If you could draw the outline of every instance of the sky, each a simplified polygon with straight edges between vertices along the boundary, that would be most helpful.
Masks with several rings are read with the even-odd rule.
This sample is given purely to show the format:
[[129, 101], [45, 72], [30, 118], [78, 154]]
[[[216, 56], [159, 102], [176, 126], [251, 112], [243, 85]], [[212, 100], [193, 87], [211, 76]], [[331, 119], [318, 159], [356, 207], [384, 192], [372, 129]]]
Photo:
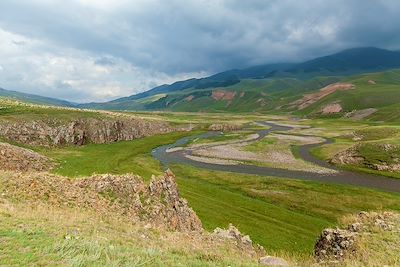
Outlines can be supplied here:
[[396, 0], [196, 0], [74, 0], [65, 1], [52, 0], [0, 0], [0, 87], [8, 89], [64, 99], [77, 102], [105, 101], [138, 93], [159, 85], [194, 77], [202, 77], [233, 68], [240, 68], [262, 64], [285, 62], [296, 62], [321, 56], [348, 48], [372, 46], [395, 50], [400, 49], [400, 1]]

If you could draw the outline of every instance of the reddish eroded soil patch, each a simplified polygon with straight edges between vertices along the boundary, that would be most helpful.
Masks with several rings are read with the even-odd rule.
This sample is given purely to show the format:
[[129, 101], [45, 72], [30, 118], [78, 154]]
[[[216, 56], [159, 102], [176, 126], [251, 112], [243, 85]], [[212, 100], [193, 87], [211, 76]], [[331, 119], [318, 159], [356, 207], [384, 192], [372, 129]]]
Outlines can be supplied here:
[[211, 97], [216, 100], [218, 101], [221, 100], [231, 101], [235, 98], [236, 94], [236, 92], [227, 91], [223, 90], [214, 90], [212, 93]]
[[192, 95], [190, 95], [185, 98], [184, 99], [185, 101], [190, 102], [194, 99], [194, 96]]
[[322, 113], [325, 114], [332, 114], [341, 112], [343, 110], [341, 105], [337, 103], [332, 103], [334, 104], [330, 104], [326, 106], [322, 109]]
[[297, 107], [298, 110], [301, 110], [307, 107], [325, 97], [337, 91], [342, 91], [347, 90], [354, 89], [355, 85], [348, 83], [337, 83], [326, 86], [318, 91], [319, 92], [308, 94], [303, 96], [303, 98], [295, 101], [290, 104], [290, 107]]

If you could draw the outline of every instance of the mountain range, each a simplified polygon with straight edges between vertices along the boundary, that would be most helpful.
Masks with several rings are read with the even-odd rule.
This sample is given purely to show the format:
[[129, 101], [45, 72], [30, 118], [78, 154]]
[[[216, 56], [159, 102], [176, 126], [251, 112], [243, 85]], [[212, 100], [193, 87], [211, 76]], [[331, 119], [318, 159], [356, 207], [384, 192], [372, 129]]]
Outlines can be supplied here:
[[[330, 55], [298, 63], [266, 64], [243, 69], [234, 69], [226, 71], [201, 79], [190, 79], [156, 87], [148, 91], [102, 103], [75, 104], [66, 101], [0, 89], [0, 96], [9, 97], [28, 102], [61, 106], [84, 108], [119, 110], [170, 110], [174, 111], [251, 112], [292, 112], [300, 114], [315, 114], [320, 113], [324, 107], [321, 103], [327, 105], [340, 104], [342, 110], [338, 113], [349, 112], [353, 109], [374, 108], [396, 104], [390, 99], [400, 101], [400, 89], [396, 90], [400, 84], [400, 72], [396, 70], [400, 65], [400, 52], [371, 47], [349, 49]], [[335, 90], [303, 108], [296, 107], [295, 101], [300, 101], [304, 96], [313, 92], [318, 93], [320, 89], [335, 83], [343, 83], [352, 84], [356, 90]], [[377, 93], [382, 94], [391, 93], [389, 101], [370, 101], [366, 103], [360, 103], [362, 97], [373, 99]]]

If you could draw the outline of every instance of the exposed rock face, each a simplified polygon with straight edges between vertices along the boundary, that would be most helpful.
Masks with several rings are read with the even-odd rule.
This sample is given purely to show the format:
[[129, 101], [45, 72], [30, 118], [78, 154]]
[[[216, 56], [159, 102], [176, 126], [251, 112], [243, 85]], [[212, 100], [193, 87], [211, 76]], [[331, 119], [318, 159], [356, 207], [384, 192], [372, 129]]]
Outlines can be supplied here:
[[43, 173], [38, 173], [29, 175], [15, 174], [11, 174], [4, 187], [9, 189], [4, 194], [19, 197], [23, 196], [35, 201], [46, 201], [59, 206], [66, 205], [87, 208], [106, 213], [115, 213], [119, 215], [126, 216], [134, 221], [141, 221], [150, 225], [178, 231], [203, 231], [201, 222], [195, 213], [188, 205], [184, 199], [180, 198], [174, 175], [168, 171], [163, 176], [157, 177], [153, 177], [149, 185], [145, 184], [141, 177], [133, 175], [98, 175], [87, 178], [76, 180], [72, 180], [61, 177]]
[[[381, 238], [382, 232], [400, 230], [400, 215], [395, 213], [387, 212], [376, 213], [376, 212], [361, 212], [352, 218], [350, 223], [343, 229], [325, 229], [317, 241], [314, 249], [315, 257], [318, 262], [340, 262], [346, 259], [353, 258], [359, 258], [359, 242], [367, 242], [367, 243], [362, 246], [364, 250], [368, 247], [368, 241], [369, 242], [376, 242], [377, 239]], [[361, 256], [362, 259], [365, 256]]]
[[338, 153], [332, 158], [330, 162], [334, 164], [337, 164], [344, 165], [342, 164], [358, 165], [364, 162], [365, 158], [360, 155], [359, 154], [357, 150], [359, 145], [354, 146]]
[[55, 120], [27, 121], [20, 121], [16, 122], [0, 121], [0, 136], [3, 136], [9, 140], [30, 145], [62, 145], [69, 144], [82, 145], [90, 142], [95, 143], [104, 143], [134, 139], [152, 135], [170, 132], [173, 130], [167, 123], [143, 120], [134, 118], [104, 119], [87, 118], [68, 122], [64, 122]]
[[315, 256], [318, 261], [333, 260], [342, 260], [350, 254], [354, 254], [356, 250], [355, 239], [357, 234], [349, 230], [333, 229], [324, 229], [320, 237], [315, 246]]
[[158, 177], [153, 176], [149, 186], [149, 195], [153, 198], [160, 199], [164, 206], [151, 206], [152, 208], [150, 213], [150, 217], [159, 218], [163, 218], [163, 223], [173, 229], [177, 229], [181, 231], [202, 231], [202, 225], [200, 220], [191, 208], [189, 208], [187, 201], [184, 199], [180, 198], [174, 174], [170, 171], [166, 171], [164, 176]]
[[229, 91], [223, 90], [213, 90], [212, 93], [211, 97], [216, 100], [218, 101], [220, 100], [231, 101], [235, 98], [236, 94], [236, 92]]
[[21, 171], [25, 172], [30, 171], [47, 171], [52, 168], [53, 164], [48, 158], [41, 155], [31, 150], [15, 146], [5, 143], [0, 143], [0, 169], [4, 170], [17, 171]]
[[240, 250], [250, 252], [248, 253], [260, 256], [261, 256], [265, 255], [265, 251], [263, 247], [257, 244], [255, 245], [254, 246], [252, 241], [248, 235], [243, 235], [236, 227], [231, 224], [229, 224], [228, 229], [225, 229], [217, 228], [213, 231], [213, 235], [220, 238], [229, 240], [235, 243]]
[[235, 124], [213, 124], [209, 126], [209, 130], [214, 131], [219, 131], [226, 132], [240, 130], [242, 128], [241, 125]]

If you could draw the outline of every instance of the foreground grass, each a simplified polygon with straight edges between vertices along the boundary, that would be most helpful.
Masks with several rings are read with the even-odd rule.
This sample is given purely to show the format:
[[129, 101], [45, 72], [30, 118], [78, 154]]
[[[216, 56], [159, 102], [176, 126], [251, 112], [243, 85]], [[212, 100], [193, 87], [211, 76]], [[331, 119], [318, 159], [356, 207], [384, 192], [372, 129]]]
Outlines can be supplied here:
[[109, 173], [113, 174], [134, 173], [139, 175], [148, 180], [152, 174], [156, 175], [161, 173], [160, 163], [151, 158], [151, 153], [152, 149], [165, 144], [173, 143], [177, 140], [185, 136], [194, 134], [197, 132], [174, 132], [168, 134], [152, 136], [130, 141], [124, 141], [107, 144], [90, 144], [80, 147], [72, 146], [60, 148], [40, 149], [36, 149], [41, 153], [55, 160], [58, 164], [54, 172], [58, 174], [70, 177], [87, 176], [94, 174]]
[[77, 208], [57, 207], [44, 203], [10, 202], [0, 197], [0, 266], [256, 266], [256, 261], [248, 257], [241, 257], [232, 245], [221, 243], [217, 244], [203, 236], [171, 232], [167, 232], [160, 229], [146, 229], [141, 225], [135, 224], [122, 217], [102, 216], [95, 212]]

